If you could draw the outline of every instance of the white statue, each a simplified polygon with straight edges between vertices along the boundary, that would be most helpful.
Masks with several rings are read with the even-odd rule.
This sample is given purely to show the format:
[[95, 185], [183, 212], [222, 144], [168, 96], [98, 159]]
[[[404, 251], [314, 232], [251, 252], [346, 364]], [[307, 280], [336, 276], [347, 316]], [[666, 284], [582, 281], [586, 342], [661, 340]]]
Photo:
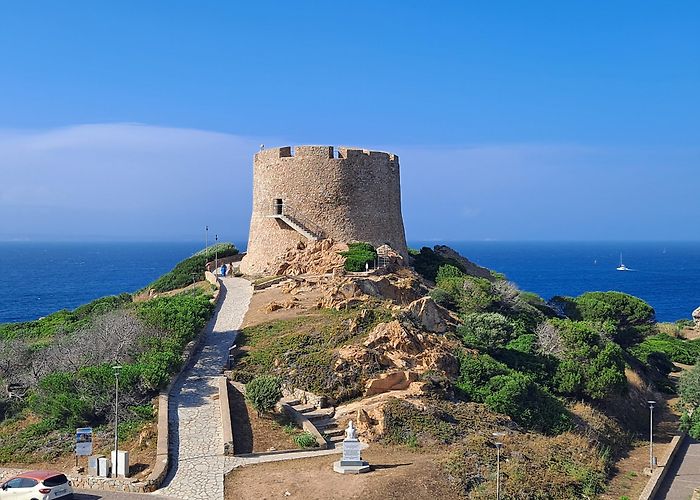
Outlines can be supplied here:
[[350, 440], [357, 440], [357, 431], [353, 424], [352, 420], [350, 420], [347, 428], [345, 431], [345, 439]]

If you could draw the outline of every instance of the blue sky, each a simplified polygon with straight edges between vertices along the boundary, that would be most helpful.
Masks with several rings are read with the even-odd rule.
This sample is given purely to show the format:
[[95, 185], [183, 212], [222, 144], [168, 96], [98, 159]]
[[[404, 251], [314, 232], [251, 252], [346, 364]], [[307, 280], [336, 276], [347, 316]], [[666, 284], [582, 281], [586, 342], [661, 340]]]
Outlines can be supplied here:
[[205, 223], [229, 240], [246, 238], [251, 192], [251, 157], [257, 146], [314, 143], [382, 148], [401, 154], [404, 215], [409, 240], [497, 239], [506, 240], [698, 239], [692, 223], [700, 218], [697, 188], [700, 183], [700, 3], [689, 1], [390, 2], [292, 2], [177, 1], [99, 2], [0, 2], [0, 239], [88, 239], [197, 240]]

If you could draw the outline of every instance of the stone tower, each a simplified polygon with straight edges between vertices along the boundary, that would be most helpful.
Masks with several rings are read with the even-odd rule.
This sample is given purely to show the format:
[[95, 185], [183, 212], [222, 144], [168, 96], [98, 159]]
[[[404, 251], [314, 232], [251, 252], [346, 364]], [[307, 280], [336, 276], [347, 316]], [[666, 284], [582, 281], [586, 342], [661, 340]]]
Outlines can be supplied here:
[[264, 273], [273, 261], [299, 242], [329, 238], [341, 243], [356, 242], [369, 242], [376, 247], [387, 244], [407, 259], [407, 249], [401, 210], [399, 160], [397, 156], [389, 153], [329, 146], [297, 146], [266, 149], [254, 154], [254, 169], [253, 205], [247, 253], [241, 265], [242, 272], [249, 274]]

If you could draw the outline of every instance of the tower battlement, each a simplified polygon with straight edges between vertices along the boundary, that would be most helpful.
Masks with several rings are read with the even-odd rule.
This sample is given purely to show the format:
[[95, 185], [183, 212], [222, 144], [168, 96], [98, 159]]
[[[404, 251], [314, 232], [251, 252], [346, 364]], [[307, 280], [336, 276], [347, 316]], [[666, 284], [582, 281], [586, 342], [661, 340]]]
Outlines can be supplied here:
[[295, 147], [289, 146], [279, 147], [264, 149], [255, 154], [255, 161], [262, 160], [285, 158], [309, 158], [332, 159], [346, 159], [366, 156], [375, 159], [383, 159], [389, 161], [398, 161], [398, 156], [392, 153], [345, 147], [323, 146], [314, 146], [304, 145]]
[[399, 157], [391, 153], [355, 148], [312, 145], [303, 145], [263, 149], [254, 155], [253, 205], [247, 254], [242, 263], [242, 271], [249, 274], [265, 273], [272, 263], [300, 241], [324, 237], [331, 238], [338, 242], [366, 241], [376, 246], [387, 244], [407, 259], [407, 251], [401, 209]]

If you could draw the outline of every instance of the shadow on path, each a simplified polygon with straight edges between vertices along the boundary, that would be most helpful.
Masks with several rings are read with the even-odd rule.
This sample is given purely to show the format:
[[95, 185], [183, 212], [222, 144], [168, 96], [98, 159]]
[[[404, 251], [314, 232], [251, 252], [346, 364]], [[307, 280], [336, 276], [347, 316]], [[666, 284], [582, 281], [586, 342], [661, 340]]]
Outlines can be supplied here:
[[694, 489], [700, 487], [700, 441], [687, 437], [685, 441], [678, 451], [676, 456], [655, 498], [657, 500], [662, 500], [666, 499], [673, 500], [686, 500], [691, 497]]
[[242, 393], [229, 385], [228, 390], [229, 397], [232, 428], [236, 430], [233, 437], [234, 441], [234, 451], [236, 455], [242, 454], [253, 453], [254, 445], [253, 431], [244, 397]]

